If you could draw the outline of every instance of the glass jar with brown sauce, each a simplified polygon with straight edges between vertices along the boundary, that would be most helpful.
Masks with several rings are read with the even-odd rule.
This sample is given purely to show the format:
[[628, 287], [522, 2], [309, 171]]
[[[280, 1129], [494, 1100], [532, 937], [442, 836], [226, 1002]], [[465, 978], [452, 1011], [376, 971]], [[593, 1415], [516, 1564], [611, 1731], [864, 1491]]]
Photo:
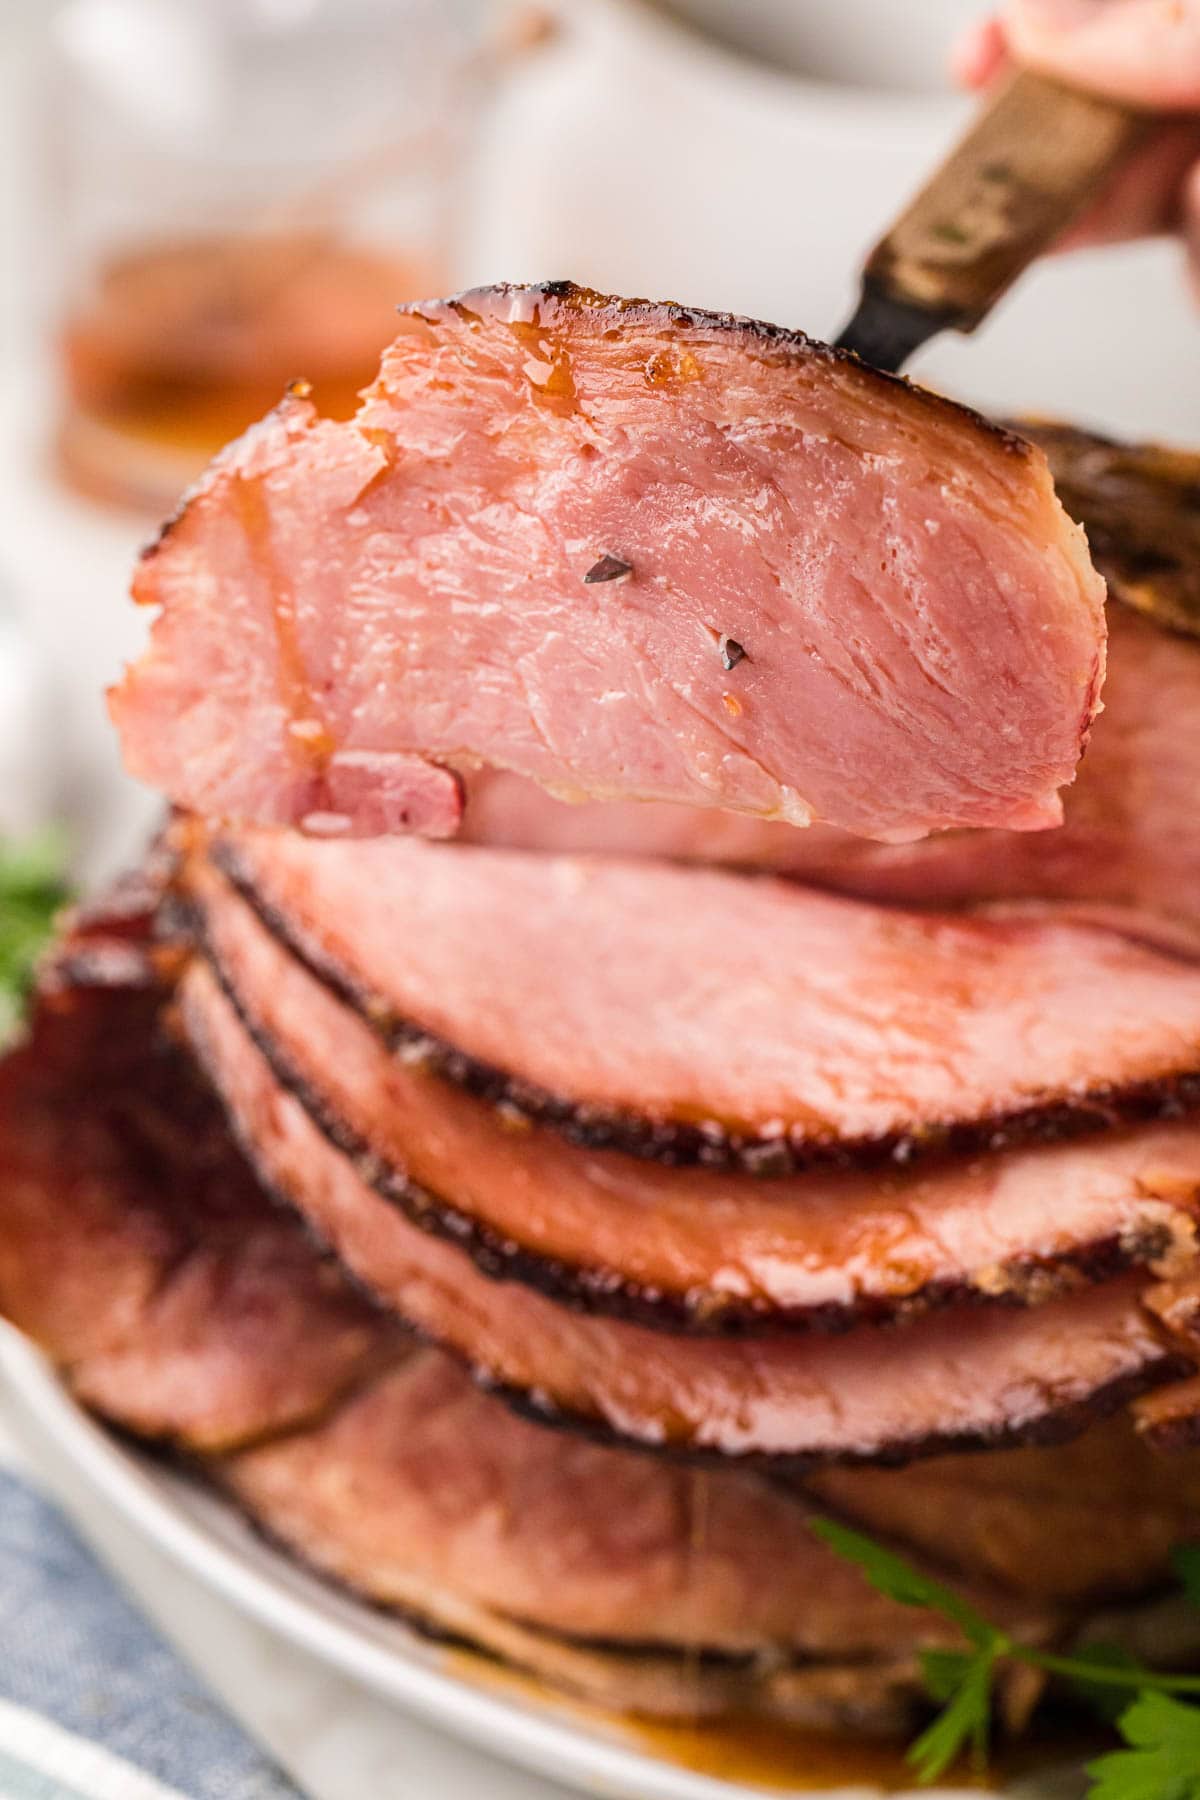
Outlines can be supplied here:
[[374, 373], [398, 301], [444, 290], [452, 261], [455, 187], [464, 145], [478, 8], [473, 0], [69, 0], [55, 18], [44, 130], [47, 146], [47, 229], [55, 241], [52, 275], [61, 385], [56, 463], [79, 490], [162, 512], [219, 447], [277, 402], [291, 380], [306, 379], [321, 410], [345, 417]]

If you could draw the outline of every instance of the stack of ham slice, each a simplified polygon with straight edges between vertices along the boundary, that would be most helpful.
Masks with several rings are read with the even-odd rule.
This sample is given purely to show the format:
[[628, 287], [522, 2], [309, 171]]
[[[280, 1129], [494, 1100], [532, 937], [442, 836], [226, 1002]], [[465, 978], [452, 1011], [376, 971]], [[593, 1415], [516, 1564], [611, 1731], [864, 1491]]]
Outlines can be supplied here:
[[[658, 1715], [754, 1708], [816, 1724], [899, 1729], [919, 1702], [918, 1653], [941, 1629], [872, 1595], [810, 1533], [812, 1505], [864, 1523], [1040, 1641], [1067, 1641], [1098, 1605], [1137, 1605], [1162, 1584], [1172, 1544], [1200, 1531], [1200, 1015], [1199, 646], [1155, 619], [1153, 543], [1103, 529], [1113, 457], [1176, 519], [1196, 494], [1148, 458], [1058, 431], [1045, 442], [1115, 576], [1107, 649], [1101, 583], [1032, 445], [795, 335], [703, 313], [614, 301], [568, 287], [490, 290], [411, 311], [355, 421], [324, 422], [300, 394], [223, 455], [141, 565], [137, 597], [159, 608], [148, 649], [112, 701], [130, 762], [175, 802], [154, 884], [73, 923], [46, 971], [31, 1037], [0, 1069], [0, 1308], [47, 1347], [83, 1399], [127, 1428], [185, 1448], [282, 1542], [373, 1599], [596, 1700]], [[1177, 531], [1169, 606], [1184, 603]]]
[[333, 844], [242, 832], [186, 849], [179, 874], [200, 952], [179, 989], [184, 1024], [266, 1185], [287, 1197], [377, 1296], [530, 1410], [634, 1443], [814, 1465], [1054, 1436], [1188, 1370], [1192, 1342], [1165, 1337], [1144, 1302], [1192, 1258], [1200, 1193], [1200, 1123], [1187, 1115], [1200, 1087], [1200, 972], [1132, 939], [1048, 914], [964, 919], [886, 911], [756, 877], [395, 841]]
[[1171, 1545], [1189, 1533], [1200, 1494], [1200, 1458], [1178, 1457], [1167, 1489], [1157, 1460], [1120, 1421], [1069, 1447], [922, 1463], [918, 1472], [829, 1471], [809, 1495], [732, 1467], [710, 1471], [591, 1443], [525, 1421], [474, 1384], [458, 1359], [418, 1341], [353, 1286], [288, 1212], [273, 1204], [231, 1139], [220, 1107], [170, 1029], [174, 956], [150, 945], [153, 893], [129, 890], [69, 928], [45, 971], [28, 1041], [0, 1067], [0, 1150], [5, 1176], [0, 1228], [0, 1307], [49, 1351], [80, 1398], [120, 1427], [185, 1452], [278, 1540], [435, 1638], [466, 1644], [611, 1709], [676, 1718], [753, 1711], [824, 1729], [902, 1731], [920, 1704], [919, 1651], [951, 1641], [950, 1628], [875, 1596], [811, 1534], [811, 1506], [885, 1529], [931, 1572], [952, 1574], [977, 1603], [1033, 1641], [1068, 1642], [1100, 1607], [1110, 1629], [1138, 1628], [1138, 1603], [1164, 1580]]

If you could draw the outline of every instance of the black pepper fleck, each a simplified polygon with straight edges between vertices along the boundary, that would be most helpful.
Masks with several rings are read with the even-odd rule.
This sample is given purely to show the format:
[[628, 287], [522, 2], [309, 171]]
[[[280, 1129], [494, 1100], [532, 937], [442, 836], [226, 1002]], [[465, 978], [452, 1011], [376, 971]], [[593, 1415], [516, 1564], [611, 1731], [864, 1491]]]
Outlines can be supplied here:
[[632, 564], [606, 553], [597, 560], [583, 577], [585, 584], [603, 583], [621, 579], [632, 573]]
[[743, 646], [737, 641], [722, 633], [719, 639], [719, 648], [724, 669], [729, 672], [736, 667], [745, 658], [747, 654]]

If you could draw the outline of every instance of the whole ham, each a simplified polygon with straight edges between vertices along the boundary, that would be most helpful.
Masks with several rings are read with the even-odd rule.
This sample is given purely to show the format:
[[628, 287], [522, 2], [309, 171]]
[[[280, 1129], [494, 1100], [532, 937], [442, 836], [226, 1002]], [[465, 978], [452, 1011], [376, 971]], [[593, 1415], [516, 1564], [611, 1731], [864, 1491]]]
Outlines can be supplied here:
[[324, 421], [298, 392], [221, 456], [142, 562], [134, 596], [157, 611], [149, 649], [114, 692], [111, 705], [131, 771], [185, 806], [215, 819], [301, 825], [313, 833], [453, 833], [461, 812], [460, 768], [481, 762], [517, 772], [566, 797], [672, 801], [805, 825], [817, 819], [887, 842], [968, 824], [1030, 831], [1055, 824], [1097, 707], [1104, 666], [1103, 584], [1056, 496], [1043, 453], [967, 411], [796, 334], [743, 319], [603, 296], [568, 284], [487, 289], [405, 309], [404, 327], [352, 422]]

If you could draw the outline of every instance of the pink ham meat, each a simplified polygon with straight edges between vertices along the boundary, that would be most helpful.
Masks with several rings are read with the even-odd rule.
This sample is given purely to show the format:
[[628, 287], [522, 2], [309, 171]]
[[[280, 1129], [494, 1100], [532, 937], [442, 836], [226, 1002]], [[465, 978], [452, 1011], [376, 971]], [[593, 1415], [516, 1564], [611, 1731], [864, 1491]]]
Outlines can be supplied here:
[[453, 832], [461, 809], [455, 765], [479, 761], [514, 770], [568, 797], [657, 799], [806, 824], [815, 819], [888, 841], [960, 824], [1028, 830], [1056, 824], [1097, 704], [1104, 663], [1103, 586], [1057, 499], [1041, 452], [962, 409], [792, 333], [737, 318], [612, 299], [562, 284], [492, 289], [405, 309], [404, 326], [352, 423], [326, 422], [297, 394], [221, 456], [141, 565], [134, 597], [158, 610], [149, 650], [112, 696], [129, 769], [186, 807], [216, 819], [303, 825], [312, 832]]
[[164, 997], [146, 942], [149, 919], [123, 912], [110, 922], [95, 914], [60, 945], [27, 1039], [0, 1062], [0, 1312], [48, 1348], [82, 1398], [139, 1433], [213, 1451], [315, 1418], [374, 1369], [395, 1331], [331, 1267], [318, 1262], [295, 1223], [269, 1205], [230, 1141], [219, 1109], [185, 1057], [162, 1038], [157, 1024]]
[[[743, 1656], [769, 1644], [845, 1659], [911, 1645], [911, 1626], [851, 1573], [839, 1574], [814, 1539], [806, 1552], [802, 1510], [795, 1500], [740, 1470], [691, 1473], [669, 1464], [552, 1433], [516, 1416], [479, 1391], [453, 1359], [429, 1347], [416, 1347], [361, 1399], [342, 1409], [331, 1427], [245, 1454], [229, 1467], [225, 1479], [309, 1555], [316, 1544], [332, 1572], [383, 1599], [410, 1602], [414, 1587], [413, 1546], [422, 1546], [425, 1583], [467, 1595], [496, 1612], [581, 1638], [612, 1642], [630, 1638], [660, 1650], [692, 1644]], [[354, 1469], [353, 1504], [347, 1506], [346, 1468]], [[602, 1506], [581, 1503], [588, 1493], [607, 1496]]]
[[1200, 971], [1119, 935], [1040, 912], [1016, 919], [964, 919], [892, 912], [761, 878], [606, 859], [573, 860], [410, 842], [320, 843], [294, 835], [247, 833], [219, 838], [214, 854], [280, 934], [400, 1046], [476, 1090], [557, 1124], [576, 1140], [674, 1160], [736, 1163], [764, 1174], [827, 1162], [909, 1156], [917, 1147], [994, 1145], [1177, 1111], [1200, 1097]]
[[1183, 1122], [904, 1172], [808, 1174], [769, 1182], [707, 1169], [672, 1168], [574, 1148], [543, 1126], [514, 1124], [469, 1095], [388, 1053], [377, 1034], [289, 955], [210, 868], [196, 862], [186, 880], [205, 952], [276, 1076], [379, 1193], [424, 1228], [462, 1246], [484, 1272], [526, 1282], [556, 1298], [648, 1324], [708, 1332], [768, 1326], [846, 1326], [973, 1298], [1038, 1302], [1086, 1277], [1105, 1278], [1124, 1264], [1192, 1255], [1200, 1196], [1200, 1125]]
[[907, 845], [880, 845], [822, 826], [801, 833], [781, 824], [663, 805], [566, 805], [516, 775], [482, 770], [468, 779], [463, 836], [469, 842], [559, 853], [651, 856], [759, 868], [884, 903], [941, 908], [981, 902], [1040, 899], [1069, 904], [1076, 915], [1108, 919], [1193, 957], [1200, 954], [1200, 833], [1192, 824], [1200, 781], [1200, 731], [1179, 724], [1200, 717], [1200, 642], [1167, 631], [1121, 606], [1110, 606], [1108, 660], [1103, 712], [1096, 722], [1077, 779], [1066, 793], [1063, 828], [1043, 833], [978, 832], [944, 833]]
[[[593, 1701], [650, 1715], [704, 1717], [732, 1711], [764, 1711], [825, 1728], [905, 1729], [920, 1691], [917, 1651], [947, 1637], [939, 1623], [885, 1601], [818, 1543], [797, 1500], [741, 1471], [703, 1474], [554, 1434], [514, 1417], [443, 1353], [419, 1345], [355, 1294], [254, 1184], [189, 1063], [159, 1035], [159, 978], [126, 889], [119, 910], [77, 921], [47, 974], [30, 1041], [0, 1066], [0, 1305], [40, 1341], [80, 1397], [122, 1427], [183, 1446], [264, 1528], [312, 1563], [436, 1635], [449, 1635]], [[1047, 1636], [1070, 1627], [1072, 1612], [972, 1581], [978, 1602], [1025, 1633]]]
[[953, 1308], [896, 1331], [864, 1326], [843, 1337], [772, 1334], [747, 1339], [677, 1336], [571, 1311], [538, 1294], [484, 1277], [460, 1249], [427, 1233], [374, 1192], [352, 1162], [324, 1138], [294, 1095], [282, 1088], [209, 970], [197, 961], [184, 974], [179, 998], [194, 1049], [221, 1092], [240, 1140], [269, 1190], [292, 1203], [352, 1271], [403, 1319], [471, 1364], [478, 1376], [539, 1417], [578, 1426], [635, 1445], [722, 1457], [782, 1460], [793, 1467], [865, 1460], [908, 1460], [944, 1449], [1065, 1436], [1141, 1392], [1191, 1371], [1196, 1359], [1161, 1335], [1139, 1303], [1145, 1277], [1128, 1275], [1029, 1310]]

